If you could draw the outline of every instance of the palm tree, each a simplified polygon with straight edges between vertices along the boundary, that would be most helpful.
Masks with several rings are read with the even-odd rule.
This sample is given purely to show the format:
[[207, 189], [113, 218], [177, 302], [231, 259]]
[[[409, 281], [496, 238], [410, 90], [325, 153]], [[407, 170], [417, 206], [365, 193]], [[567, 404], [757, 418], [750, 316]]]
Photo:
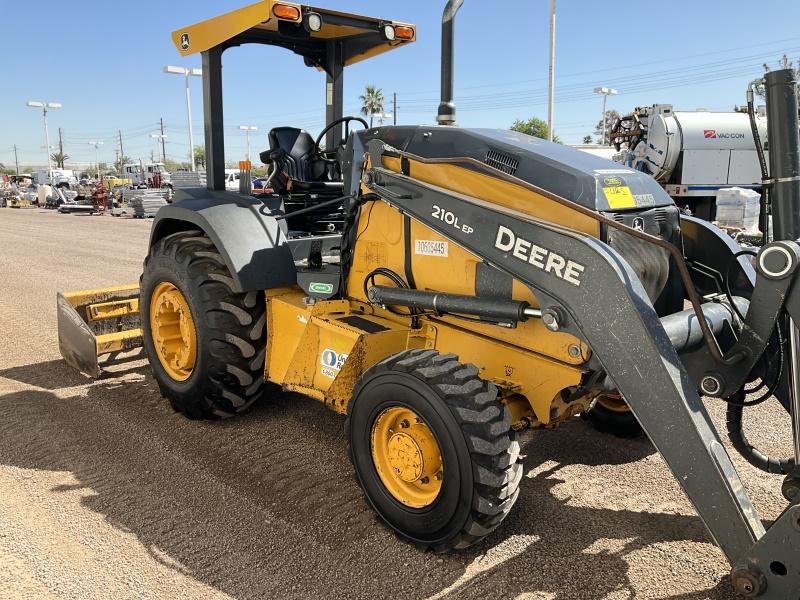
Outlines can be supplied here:
[[375, 114], [382, 114], [384, 111], [384, 98], [382, 90], [372, 85], [366, 85], [364, 94], [359, 97], [362, 103], [361, 113], [365, 116], [368, 116], [370, 120], [370, 129], [373, 125], [373, 118]]
[[57, 167], [64, 169], [65, 161], [70, 158], [70, 157], [61, 151], [51, 154], [51, 159], [55, 162]]

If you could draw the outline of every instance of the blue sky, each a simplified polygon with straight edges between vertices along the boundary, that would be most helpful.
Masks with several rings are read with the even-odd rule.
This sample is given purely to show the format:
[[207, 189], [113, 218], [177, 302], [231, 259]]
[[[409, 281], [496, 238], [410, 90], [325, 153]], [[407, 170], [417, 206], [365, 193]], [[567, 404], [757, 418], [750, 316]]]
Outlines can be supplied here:
[[[34, 3], [0, 0], [0, 21], [4, 23], [0, 44], [0, 162], [13, 165], [13, 143], [18, 145], [21, 165], [44, 163], [42, 112], [24, 106], [27, 99], [60, 101], [64, 108], [50, 112], [51, 144], [63, 128], [66, 152], [76, 162], [95, 162], [91, 140], [104, 140], [100, 160], [113, 161], [117, 130], [122, 129], [125, 154], [149, 159], [159, 118], [165, 118], [168, 157], [181, 160], [189, 151], [182, 78], [160, 71], [165, 64], [199, 66], [199, 55], [182, 60], [169, 39], [172, 30], [244, 5], [240, 0], [104, 2], [79, 0], [69, 3], [41, 0]], [[676, 0], [666, 5], [615, 0], [557, 0], [555, 131], [566, 143], [579, 143], [600, 119], [601, 99], [592, 93], [594, 87], [607, 84], [620, 89], [608, 106], [624, 112], [640, 104], [671, 103], [680, 109], [728, 110], [744, 101], [745, 84], [760, 73], [763, 61], [774, 63], [783, 52], [800, 59], [800, 1], [771, 0], [769, 14], [742, 0], [696, 2]], [[457, 22], [456, 99], [460, 126], [508, 127], [515, 118], [546, 117], [549, 0], [509, 0], [501, 2], [466, 0]], [[260, 131], [253, 136], [253, 152], [266, 146], [266, 130], [277, 125], [296, 125], [317, 133], [324, 122], [324, 75], [303, 66], [301, 58], [278, 48], [247, 46], [228, 50], [224, 56], [226, 159], [243, 158], [246, 140], [238, 125], [256, 125]], [[368, 82], [382, 88], [388, 100], [396, 91], [400, 124], [432, 123], [438, 106], [440, 21], [444, 0], [328, 0], [324, 7], [417, 23], [419, 42], [349, 68], [345, 76], [345, 112], [358, 112], [358, 96]], [[195, 142], [202, 143], [202, 102], [199, 78], [192, 82]]]

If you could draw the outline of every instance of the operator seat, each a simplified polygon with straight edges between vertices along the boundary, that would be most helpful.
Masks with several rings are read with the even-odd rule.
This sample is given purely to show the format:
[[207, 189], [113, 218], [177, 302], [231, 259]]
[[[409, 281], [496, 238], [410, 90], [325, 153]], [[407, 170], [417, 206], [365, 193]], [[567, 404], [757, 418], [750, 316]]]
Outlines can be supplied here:
[[270, 150], [260, 153], [262, 162], [267, 163], [272, 162], [292, 180], [292, 191], [325, 194], [329, 193], [340, 194], [343, 190], [343, 182], [331, 180], [329, 164], [314, 152], [314, 140], [305, 130], [292, 127], [278, 127], [271, 129], [268, 135]]

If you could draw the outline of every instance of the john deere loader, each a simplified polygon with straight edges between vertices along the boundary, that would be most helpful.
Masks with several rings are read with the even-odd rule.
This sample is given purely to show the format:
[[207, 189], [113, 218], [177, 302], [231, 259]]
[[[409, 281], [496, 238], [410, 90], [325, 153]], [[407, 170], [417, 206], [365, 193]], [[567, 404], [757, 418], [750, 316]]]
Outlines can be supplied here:
[[[415, 42], [416, 26], [275, 0], [263, 1], [172, 33], [180, 55], [202, 55], [208, 188], [183, 190], [156, 216], [140, 285], [59, 296], [59, 334], [64, 359], [93, 377], [102, 374], [100, 357], [143, 345], [164, 398], [189, 418], [216, 419], [240, 414], [261, 397], [268, 381], [309, 396], [347, 417], [349, 455], [367, 501], [387, 525], [416, 546], [441, 551], [465, 548], [492, 532], [512, 510], [522, 478], [517, 431], [526, 427], [553, 427], [581, 413], [600, 428], [630, 435], [645, 430], [731, 564], [733, 585], [741, 595], [775, 600], [800, 597], [800, 483], [794, 461], [800, 452], [798, 347], [800, 238], [800, 161], [796, 83], [787, 69], [765, 75], [769, 117], [769, 187], [775, 239], [755, 252], [741, 249], [712, 224], [680, 214], [670, 197], [649, 176], [564, 146], [509, 131], [456, 128], [453, 95], [453, 27], [462, 0], [448, 1], [442, 23], [442, 98], [436, 125], [369, 127], [360, 117], [343, 115], [343, 79], [345, 67]], [[225, 191], [221, 64], [224, 51], [249, 42], [284, 47], [326, 76], [326, 128], [316, 137], [289, 125], [273, 128], [261, 160], [269, 166], [271, 193], [257, 198]], [[782, 489], [789, 505], [768, 530], [760, 520], [704, 408], [700, 396], [728, 406], [728, 432], [736, 448], [758, 468], [787, 475]], [[782, 460], [763, 456], [742, 435], [743, 409], [775, 396], [793, 417], [795, 458]]]

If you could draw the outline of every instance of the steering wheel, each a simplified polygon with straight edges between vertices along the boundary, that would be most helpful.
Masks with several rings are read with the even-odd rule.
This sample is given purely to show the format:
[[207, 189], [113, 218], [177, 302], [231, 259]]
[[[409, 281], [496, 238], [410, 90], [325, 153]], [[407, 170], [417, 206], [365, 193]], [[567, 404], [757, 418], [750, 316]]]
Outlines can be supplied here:
[[[322, 140], [329, 131], [341, 123], [345, 123], [345, 134], [343, 139], [347, 139], [349, 136], [350, 122], [356, 121], [362, 124], [365, 128], [369, 128], [368, 124], [362, 117], [348, 116], [336, 120], [332, 122], [322, 130], [316, 139], [314, 145], [313, 153], [326, 161], [337, 161], [333, 159], [322, 156], [322, 152], [320, 148], [320, 144]], [[326, 149], [326, 152], [335, 152], [335, 148]]]

